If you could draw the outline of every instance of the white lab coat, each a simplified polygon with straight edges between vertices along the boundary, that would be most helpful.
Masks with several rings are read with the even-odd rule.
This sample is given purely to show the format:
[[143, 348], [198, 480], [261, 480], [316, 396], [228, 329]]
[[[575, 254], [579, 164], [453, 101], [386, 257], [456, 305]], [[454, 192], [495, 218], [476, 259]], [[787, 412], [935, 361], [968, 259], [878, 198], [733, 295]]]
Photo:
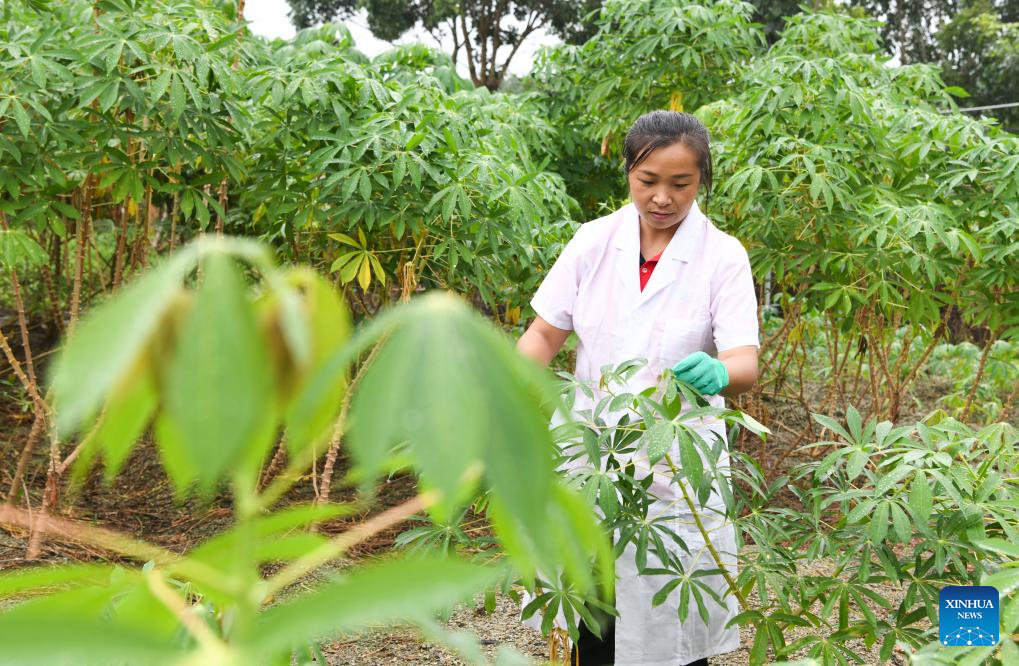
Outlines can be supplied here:
[[[575, 376], [597, 388], [601, 366], [642, 356], [650, 362], [631, 378], [628, 389], [635, 393], [657, 384], [661, 372], [696, 350], [713, 354], [739, 346], [758, 345], [756, 302], [748, 256], [739, 241], [716, 228], [694, 204], [661, 256], [643, 292], [639, 286], [639, 216], [632, 202], [611, 214], [582, 225], [549, 272], [530, 303], [537, 314], [557, 328], [575, 331], [579, 339]], [[615, 627], [616, 665], [682, 666], [698, 659], [735, 650], [739, 642], [738, 627], [723, 628], [740, 610], [720, 575], [705, 579], [727, 601], [727, 609], [706, 597], [711, 622], [704, 624], [691, 598], [689, 618], [682, 624], [678, 618], [679, 593], [675, 590], [661, 606], [651, 608], [651, 597], [668, 579], [656, 576], [637, 576], [633, 545], [616, 562], [616, 606], [620, 614]], [[674, 528], [691, 550], [689, 555], [674, 546], [686, 569], [717, 568], [679, 492], [664, 473], [659, 480], [660, 464], [650, 491], [660, 498], [648, 515], [677, 515]], [[733, 525], [717, 516], [704, 518], [712, 543], [735, 577], [737, 545]], [[715, 433], [725, 436], [724, 423], [703, 421], [697, 429], [711, 442]], [[594, 402], [579, 392], [573, 405], [576, 411], [592, 409], [599, 396], [596, 391]], [[724, 510], [718, 491], [712, 493], [707, 506]], [[724, 408], [722, 396], [711, 396], [709, 403]], [[618, 415], [606, 414], [605, 421], [613, 424]], [[648, 566], [657, 566], [657, 560], [649, 553]], [[727, 452], [718, 465], [728, 467]], [[673, 459], [678, 461], [678, 444], [674, 444]], [[540, 617], [527, 622], [537, 628]]]

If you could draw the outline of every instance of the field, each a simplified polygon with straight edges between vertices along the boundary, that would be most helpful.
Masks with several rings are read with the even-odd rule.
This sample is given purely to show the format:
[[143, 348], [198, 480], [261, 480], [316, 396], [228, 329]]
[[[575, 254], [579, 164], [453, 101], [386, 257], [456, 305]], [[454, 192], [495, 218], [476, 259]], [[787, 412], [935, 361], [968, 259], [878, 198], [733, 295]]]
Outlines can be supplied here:
[[[704, 540], [713, 485], [740, 537], [737, 569], [704, 546], [740, 611], [741, 649], [711, 664], [1019, 664], [1019, 137], [954, 110], [961, 91], [945, 86], [934, 66], [888, 64], [874, 21], [834, 10], [799, 13], [770, 45], [744, 3], [606, 2], [590, 41], [546, 49], [512, 92], [490, 91], [459, 78], [448, 55], [418, 44], [370, 58], [357, 51], [345, 27], [333, 23], [270, 43], [248, 32], [231, 2], [0, 2], [0, 353], [0, 663], [518, 663], [557, 659], [593, 604], [608, 604], [613, 562], [630, 543], [640, 571], [662, 583], [655, 600], [678, 599], [679, 618], [703, 616], [720, 600], [674, 556], [675, 528], [646, 516], [654, 496], [633, 456], [668, 472]], [[753, 389], [717, 410], [689, 385], [668, 379], [639, 393], [626, 384], [646, 359], [605, 368], [599, 387], [574, 377], [575, 337], [544, 372], [512, 348], [533, 317], [529, 299], [580, 223], [616, 210], [629, 196], [619, 168], [625, 130], [641, 113], [661, 108], [692, 112], [711, 129], [715, 187], [701, 207], [750, 252], [761, 327], [760, 378]], [[1000, 643], [949, 648], [938, 641], [938, 593], [946, 585], [982, 585], [1000, 590]], [[550, 430], [550, 413], [580, 392], [597, 393], [601, 404]], [[698, 415], [725, 420], [729, 442], [706, 442], [687, 422]], [[538, 595], [523, 613], [544, 619], [541, 634], [519, 627], [519, 594]], [[587, 463], [581, 471], [555, 472], [566, 459]], [[628, 415], [607, 425], [604, 411]]]

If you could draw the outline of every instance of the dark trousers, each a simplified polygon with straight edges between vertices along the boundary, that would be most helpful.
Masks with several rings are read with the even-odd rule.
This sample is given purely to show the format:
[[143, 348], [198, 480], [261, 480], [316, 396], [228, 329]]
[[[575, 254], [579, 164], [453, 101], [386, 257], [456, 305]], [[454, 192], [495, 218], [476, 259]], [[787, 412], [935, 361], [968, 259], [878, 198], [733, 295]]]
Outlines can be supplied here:
[[[599, 612], [595, 609], [590, 609], [602, 626], [602, 639], [600, 639], [591, 632], [584, 623], [580, 622], [579, 630], [580, 634], [577, 642], [572, 649], [570, 662], [572, 666], [612, 666], [614, 662], [615, 638], [615, 623], [613, 617]], [[708, 666], [708, 659], [704, 658], [691, 663], [685, 666]]]

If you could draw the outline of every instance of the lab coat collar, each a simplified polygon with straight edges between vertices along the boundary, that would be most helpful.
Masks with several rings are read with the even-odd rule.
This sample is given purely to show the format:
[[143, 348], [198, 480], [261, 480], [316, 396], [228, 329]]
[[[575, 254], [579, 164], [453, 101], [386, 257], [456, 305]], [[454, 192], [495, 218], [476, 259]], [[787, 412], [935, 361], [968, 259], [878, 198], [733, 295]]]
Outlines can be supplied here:
[[663, 252], [655, 269], [643, 291], [639, 287], [639, 215], [635, 206], [632, 202], [621, 210], [622, 219], [614, 235], [614, 244], [621, 253], [616, 262], [620, 277], [623, 281], [625, 293], [637, 295], [634, 302], [638, 305], [646, 301], [656, 293], [676, 280], [679, 270], [679, 264], [689, 262], [695, 255], [703, 235], [706, 219], [695, 200], [687, 216], [678, 228]]

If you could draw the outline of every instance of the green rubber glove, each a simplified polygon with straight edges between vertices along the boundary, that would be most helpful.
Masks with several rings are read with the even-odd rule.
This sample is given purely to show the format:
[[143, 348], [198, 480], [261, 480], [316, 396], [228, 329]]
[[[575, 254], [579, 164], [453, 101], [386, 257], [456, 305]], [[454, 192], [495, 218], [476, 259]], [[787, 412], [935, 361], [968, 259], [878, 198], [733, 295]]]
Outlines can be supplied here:
[[693, 386], [704, 395], [715, 395], [721, 392], [728, 385], [730, 380], [727, 369], [724, 363], [702, 351], [699, 351], [689, 355], [674, 366], [672, 370], [676, 379], [683, 381]]

